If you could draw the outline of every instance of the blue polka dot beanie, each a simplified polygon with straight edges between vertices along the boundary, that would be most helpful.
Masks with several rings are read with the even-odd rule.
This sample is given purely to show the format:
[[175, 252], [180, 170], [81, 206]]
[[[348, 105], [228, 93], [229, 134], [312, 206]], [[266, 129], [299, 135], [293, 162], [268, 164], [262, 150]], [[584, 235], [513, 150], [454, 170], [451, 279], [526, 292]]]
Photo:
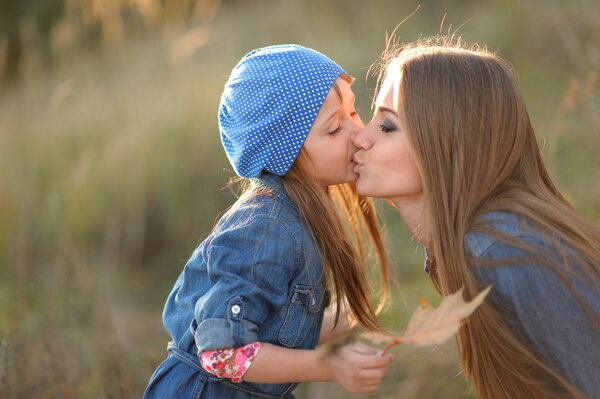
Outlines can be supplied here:
[[326, 97], [335, 80], [344, 72], [342, 68], [325, 56], [314, 50], [296, 45], [277, 45], [254, 50], [243, 57], [233, 70], [225, 86], [221, 99], [219, 110], [219, 126], [222, 142], [228, 158], [238, 175], [244, 177], [258, 177], [264, 170], [282, 176], [289, 170], [297, 156]]

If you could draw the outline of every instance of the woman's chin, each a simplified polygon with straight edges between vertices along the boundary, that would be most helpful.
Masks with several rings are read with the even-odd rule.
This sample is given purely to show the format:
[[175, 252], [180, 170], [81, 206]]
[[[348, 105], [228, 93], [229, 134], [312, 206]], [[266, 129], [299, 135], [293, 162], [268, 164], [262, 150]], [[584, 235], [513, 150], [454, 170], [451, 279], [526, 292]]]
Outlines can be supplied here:
[[372, 190], [369, 190], [368, 181], [367, 183], [363, 177], [362, 180], [360, 175], [359, 175], [356, 181], [356, 190], [358, 194], [364, 197], [372, 196]]

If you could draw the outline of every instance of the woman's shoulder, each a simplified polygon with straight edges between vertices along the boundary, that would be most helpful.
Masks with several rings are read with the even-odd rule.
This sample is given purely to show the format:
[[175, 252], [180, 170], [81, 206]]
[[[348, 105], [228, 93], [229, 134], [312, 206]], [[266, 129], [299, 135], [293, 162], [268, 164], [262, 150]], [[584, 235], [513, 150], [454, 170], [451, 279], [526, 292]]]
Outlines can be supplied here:
[[481, 286], [494, 285], [492, 298], [501, 303], [517, 303], [521, 306], [535, 297], [560, 298], [563, 303], [572, 302], [573, 298], [568, 286], [561, 277], [572, 277], [572, 274], [562, 275], [566, 271], [561, 263], [561, 253], [528, 219], [509, 212], [490, 212], [481, 216], [475, 224], [475, 229], [465, 236], [465, 244], [469, 257], [470, 268], [475, 278]]
[[466, 233], [465, 238], [465, 245], [469, 255], [478, 258], [483, 257], [504, 244], [504, 250], [512, 247], [506, 240], [508, 237], [534, 244], [543, 244], [547, 242], [531, 222], [525, 218], [513, 213], [502, 211], [492, 211], [484, 214], [477, 218], [473, 228]]

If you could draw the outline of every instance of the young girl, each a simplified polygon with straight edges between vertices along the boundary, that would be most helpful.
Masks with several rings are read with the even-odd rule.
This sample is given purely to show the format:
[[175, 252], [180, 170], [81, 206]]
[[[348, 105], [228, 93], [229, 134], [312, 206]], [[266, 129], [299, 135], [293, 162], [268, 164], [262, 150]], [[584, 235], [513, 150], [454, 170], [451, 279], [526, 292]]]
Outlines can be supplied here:
[[360, 150], [354, 155], [358, 174], [357, 191], [362, 195], [390, 198], [413, 234], [428, 249], [427, 271], [441, 295], [449, 295], [464, 286], [466, 299], [470, 299], [489, 284], [494, 285], [486, 301], [468, 320], [459, 333], [460, 352], [467, 375], [473, 377], [477, 394], [482, 398], [600, 398], [600, 227], [575, 210], [556, 189], [544, 167], [527, 111], [515, 77], [508, 66], [495, 55], [480, 49], [467, 49], [442, 37], [409, 45], [390, 62], [377, 99], [375, 117], [353, 140]]
[[[196, 250], [180, 275], [167, 301], [163, 317], [165, 326], [173, 340], [168, 347], [169, 355], [152, 376], [144, 398], [293, 398], [292, 391], [300, 381], [336, 381], [353, 393], [371, 392], [377, 388], [392, 358], [362, 344], [351, 344], [334, 351], [314, 350], [316, 345], [347, 330], [346, 314], [368, 329], [379, 329], [365, 274], [362, 248], [364, 231], [376, 251], [383, 278], [387, 279], [388, 272], [384, 249], [371, 203], [358, 196], [352, 183], [357, 177], [353, 170], [352, 156], [356, 149], [350, 142], [350, 136], [364, 126], [355, 110], [350, 78], [338, 65], [318, 52], [295, 45], [283, 45], [258, 49], [246, 55], [234, 69], [223, 91], [219, 112], [219, 125], [224, 149], [237, 174], [250, 179], [249, 188], [219, 221], [210, 235]], [[335, 310], [323, 324], [324, 310], [330, 302], [330, 288], [334, 289]], [[334, 198], [350, 222], [345, 224], [337, 212]]]

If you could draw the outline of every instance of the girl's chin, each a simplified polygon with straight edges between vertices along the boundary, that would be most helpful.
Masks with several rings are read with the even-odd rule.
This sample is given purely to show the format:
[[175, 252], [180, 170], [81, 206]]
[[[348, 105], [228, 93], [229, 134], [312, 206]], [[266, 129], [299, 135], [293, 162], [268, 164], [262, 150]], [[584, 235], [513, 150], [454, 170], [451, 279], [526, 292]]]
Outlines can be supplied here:
[[359, 175], [355, 173], [352, 172], [352, 173], [348, 175], [348, 182], [351, 183], [356, 183], [359, 177]]

